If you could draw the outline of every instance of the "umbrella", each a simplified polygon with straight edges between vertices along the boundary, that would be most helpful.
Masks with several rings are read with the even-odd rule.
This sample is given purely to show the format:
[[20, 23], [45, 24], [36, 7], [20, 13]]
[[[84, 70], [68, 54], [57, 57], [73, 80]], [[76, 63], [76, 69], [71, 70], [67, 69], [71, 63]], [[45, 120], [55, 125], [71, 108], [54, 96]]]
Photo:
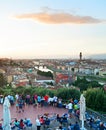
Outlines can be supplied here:
[[11, 130], [11, 126], [10, 125], [11, 121], [10, 108], [9, 110], [10, 104], [8, 97], [5, 97], [5, 99], [3, 105], [3, 130]]
[[80, 99], [80, 119], [82, 122], [82, 128], [80, 129], [85, 130], [84, 126], [85, 114], [86, 107], [85, 100], [85, 96], [84, 98], [83, 94], [81, 94]]

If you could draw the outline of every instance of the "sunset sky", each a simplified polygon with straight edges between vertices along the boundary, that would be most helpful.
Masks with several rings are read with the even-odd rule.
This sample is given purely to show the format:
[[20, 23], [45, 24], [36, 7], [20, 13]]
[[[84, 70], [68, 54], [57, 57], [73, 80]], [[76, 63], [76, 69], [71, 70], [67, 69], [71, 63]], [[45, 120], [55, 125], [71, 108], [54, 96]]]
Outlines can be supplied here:
[[95, 54], [106, 54], [106, 0], [1, 0], [0, 3], [0, 46], [1, 44], [0, 51], [0, 57], [17, 58], [51, 58], [78, 57], [81, 51], [85, 57]]

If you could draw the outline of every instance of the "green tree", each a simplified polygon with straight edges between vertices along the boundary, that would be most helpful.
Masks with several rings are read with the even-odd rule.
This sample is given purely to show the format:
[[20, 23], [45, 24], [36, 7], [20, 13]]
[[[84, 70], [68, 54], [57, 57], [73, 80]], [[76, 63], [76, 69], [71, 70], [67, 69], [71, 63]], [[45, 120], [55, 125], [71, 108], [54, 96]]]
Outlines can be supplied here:
[[4, 87], [7, 83], [5, 76], [1, 73], [0, 74], [0, 87]]
[[80, 78], [81, 77], [77, 77], [77, 79], [74, 83], [73, 85], [78, 87], [79, 89], [80, 87], [81, 92], [87, 90], [89, 88], [93, 88], [102, 87], [102, 85], [101, 85], [96, 81], [88, 81], [87, 82], [86, 77]]
[[87, 90], [85, 96], [86, 94], [86, 103], [87, 107], [97, 111], [102, 111], [106, 112], [106, 108], [105, 110], [106, 106], [106, 93], [103, 89], [99, 88], [95, 88], [93, 89], [89, 89]]
[[102, 111], [106, 112], [106, 93], [104, 96], [103, 102]]
[[90, 81], [89, 83], [91, 87], [92, 85], [92, 88], [102, 87], [101, 86], [97, 81]]
[[50, 71], [46, 72], [38, 70], [37, 73], [37, 74], [42, 76], [51, 77], [53, 80], [53, 75]]
[[104, 98], [104, 94], [103, 90], [99, 89], [99, 90], [96, 96], [95, 101], [95, 105], [96, 109], [94, 110], [101, 111], [102, 111], [103, 107], [102, 109], [103, 105]]
[[67, 101], [72, 98], [75, 99], [79, 99], [80, 97], [80, 91], [76, 89], [74, 89], [68, 88], [70, 89], [64, 88], [62, 88], [60, 89], [57, 90], [57, 95], [59, 98], [63, 98], [62, 99]]
[[78, 89], [79, 87], [81, 92], [85, 90], [87, 90], [88, 86], [88, 85], [82, 82], [81, 82], [77, 85]]

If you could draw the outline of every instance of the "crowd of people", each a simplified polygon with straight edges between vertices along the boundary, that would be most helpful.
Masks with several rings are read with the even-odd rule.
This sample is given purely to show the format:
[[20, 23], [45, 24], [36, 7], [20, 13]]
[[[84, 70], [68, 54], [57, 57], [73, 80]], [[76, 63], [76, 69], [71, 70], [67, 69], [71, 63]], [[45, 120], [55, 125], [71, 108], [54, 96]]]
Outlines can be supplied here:
[[106, 123], [101, 120], [98, 116], [96, 117], [92, 116], [94, 115], [88, 115], [90, 116], [86, 117], [86, 123], [88, 126], [89, 127], [92, 129], [94, 128], [95, 129], [102, 130], [106, 130]]
[[[67, 109], [67, 114], [64, 114], [61, 116], [57, 113], [55, 120], [59, 122], [60, 125], [59, 126], [57, 129], [61, 130], [65, 130], [63, 128], [64, 124], [63, 126], [64, 123], [67, 124], [67, 129], [70, 130], [79, 130], [80, 128], [78, 122], [80, 118], [80, 101], [79, 101], [76, 99], [70, 99], [67, 103], [63, 103], [63, 99], [60, 98], [56, 96], [51, 97], [47, 95], [43, 96], [42, 96], [35, 94], [33, 96], [29, 95], [31, 94], [23, 95], [16, 94], [15, 96], [11, 95], [9, 95], [7, 96], [9, 100], [11, 105], [15, 105], [16, 107], [16, 111], [17, 113], [21, 113], [25, 111], [25, 105], [33, 105], [33, 107], [41, 107], [45, 106], [48, 107], [50, 105], [54, 107], [60, 107], [58, 108], [65, 107], [63, 108]], [[37, 130], [40, 130], [42, 125], [45, 127], [46, 124], [47, 126], [50, 122], [50, 121], [47, 115], [43, 115], [43, 116], [37, 118], [36, 121]], [[27, 127], [29, 123], [31, 125], [32, 125], [31, 121], [29, 122], [28, 123], [28, 119], [21, 119], [19, 120], [15, 119], [12, 127], [14, 128], [14, 126], [17, 127], [23, 128], [23, 129]], [[88, 123], [91, 128], [93, 128], [94, 121], [95, 122], [93, 118], [86, 118], [86, 122]], [[106, 128], [106, 127], [103, 122], [102, 123], [100, 119], [98, 127], [99, 129], [100, 130], [105, 130]], [[76, 123], [72, 124], [71, 121], [69, 124], [68, 120], [74, 117], [78, 118], [77, 119]], [[4, 98], [1, 94], [0, 99], [0, 104], [3, 104]], [[0, 125], [0, 129], [2, 129], [1, 123]]]

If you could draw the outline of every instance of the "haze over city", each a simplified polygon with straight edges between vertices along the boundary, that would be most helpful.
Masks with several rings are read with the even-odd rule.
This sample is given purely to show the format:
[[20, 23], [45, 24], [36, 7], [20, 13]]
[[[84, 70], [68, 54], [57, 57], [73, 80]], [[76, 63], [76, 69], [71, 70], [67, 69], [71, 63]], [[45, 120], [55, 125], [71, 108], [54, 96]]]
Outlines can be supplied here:
[[0, 57], [24, 58], [63, 58], [70, 57], [74, 58], [79, 56], [79, 52], [83, 52], [83, 56], [87, 57], [102, 58], [106, 58], [106, 7], [105, 9], [106, 4], [106, 0], [68, 0], [10, 0], [12, 1], [6, 0], [2, 0], [4, 1], [0, 1], [0, 46], [1, 44], [0, 51]]

